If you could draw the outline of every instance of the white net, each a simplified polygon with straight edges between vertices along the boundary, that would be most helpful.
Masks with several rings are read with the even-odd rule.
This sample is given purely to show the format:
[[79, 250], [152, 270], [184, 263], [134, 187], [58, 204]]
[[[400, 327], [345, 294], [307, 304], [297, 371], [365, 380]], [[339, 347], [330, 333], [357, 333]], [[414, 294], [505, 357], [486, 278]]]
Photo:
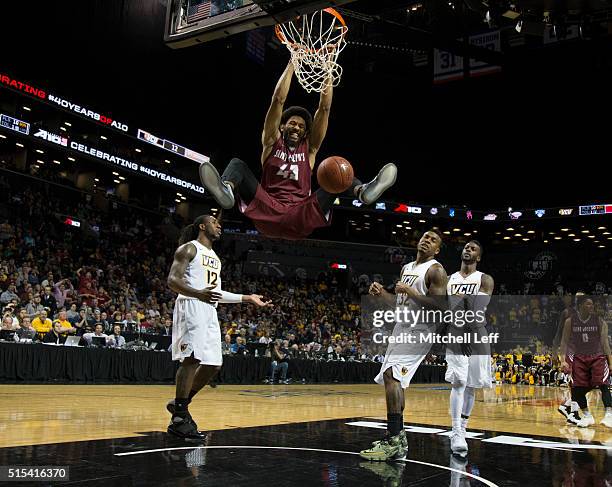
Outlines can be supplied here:
[[342, 74], [342, 68], [337, 62], [338, 55], [346, 46], [346, 33], [348, 29], [341, 17], [335, 10], [329, 8], [308, 15], [304, 15], [296, 19], [276, 26], [276, 34], [284, 45], [288, 48], [298, 81], [307, 92], [325, 92], [327, 86], [337, 87]]

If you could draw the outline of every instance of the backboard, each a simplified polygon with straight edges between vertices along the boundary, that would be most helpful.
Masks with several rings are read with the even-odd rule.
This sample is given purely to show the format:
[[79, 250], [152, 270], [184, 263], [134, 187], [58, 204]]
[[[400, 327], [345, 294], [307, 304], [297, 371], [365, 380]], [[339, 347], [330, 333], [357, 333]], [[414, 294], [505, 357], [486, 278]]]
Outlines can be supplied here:
[[173, 48], [182, 48], [265, 26], [269, 26], [286, 21], [297, 16], [330, 7], [346, 4], [355, 0], [168, 0], [164, 39], [167, 45]]

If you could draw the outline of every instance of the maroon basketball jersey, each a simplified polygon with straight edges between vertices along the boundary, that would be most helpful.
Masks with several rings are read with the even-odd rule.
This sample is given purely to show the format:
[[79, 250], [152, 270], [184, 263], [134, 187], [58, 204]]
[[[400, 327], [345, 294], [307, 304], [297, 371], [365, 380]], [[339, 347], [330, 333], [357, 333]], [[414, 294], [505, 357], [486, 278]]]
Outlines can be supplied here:
[[570, 342], [569, 348], [574, 354], [587, 355], [598, 355], [603, 353], [601, 342], [601, 337], [600, 320], [594, 313], [585, 321], [580, 320], [579, 313], [575, 313], [571, 315], [571, 330], [569, 342]]
[[262, 188], [273, 198], [284, 204], [293, 204], [302, 201], [310, 195], [311, 189], [311, 170], [309, 162], [308, 140], [304, 140], [293, 150], [286, 146], [281, 135], [274, 145], [270, 154], [263, 165], [261, 183]]

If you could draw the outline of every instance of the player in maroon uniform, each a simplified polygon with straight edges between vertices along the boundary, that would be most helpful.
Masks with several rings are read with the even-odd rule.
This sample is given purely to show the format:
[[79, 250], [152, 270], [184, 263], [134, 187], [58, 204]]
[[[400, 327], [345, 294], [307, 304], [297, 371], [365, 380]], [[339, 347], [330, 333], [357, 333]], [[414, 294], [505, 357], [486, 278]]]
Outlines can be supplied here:
[[[607, 323], [595, 314], [593, 301], [590, 297], [582, 295], [577, 297], [577, 312], [566, 319], [561, 340], [560, 351], [563, 360], [562, 367], [567, 370], [571, 370], [572, 382], [572, 400], [577, 403], [582, 411], [582, 419], [573, 407], [568, 417], [568, 421], [580, 427], [587, 427], [595, 423], [593, 416], [589, 411], [586, 396], [587, 392], [594, 388], [600, 388], [606, 412], [601, 424], [612, 428], [612, 398], [609, 388], [610, 367], [612, 363], [612, 358], [608, 338], [608, 328]], [[566, 355], [572, 360], [569, 364]]]
[[[290, 239], [304, 239], [316, 228], [330, 225], [330, 211], [337, 196], [320, 189], [311, 195], [311, 177], [316, 155], [326, 134], [333, 90], [331, 86], [321, 93], [318, 108], [313, 118], [304, 107], [291, 107], [283, 111], [294, 71], [291, 61], [277, 83], [265, 120], [262, 138], [263, 149], [261, 154], [262, 172], [261, 182], [258, 182], [246, 163], [236, 158], [232, 159], [221, 177], [211, 163], [205, 162], [200, 167], [200, 176], [204, 185], [221, 207], [228, 209], [234, 207], [236, 191], [239, 197], [240, 211], [254, 222], [255, 227], [266, 236]], [[397, 174], [397, 167], [391, 163], [384, 166], [370, 183], [362, 184], [356, 177], [346, 193], [366, 204], [374, 203], [385, 190], [394, 184]]]
[[[564, 308], [559, 318], [557, 331], [553, 340], [554, 355], [556, 359], [554, 362], [555, 366], [559, 366], [564, 358], [568, 363], [569, 369], [571, 369], [571, 359], [568, 357], [561, 357], [559, 351], [565, 323], [568, 318], [573, 317], [576, 313], [573, 296], [570, 294], [565, 294], [563, 297]], [[567, 419], [568, 419], [573, 406], [574, 412], [578, 411], [578, 406], [576, 402], [572, 406], [571, 389], [571, 381], [569, 384], [569, 389], [563, 391], [563, 403], [558, 407], [558, 411]], [[576, 297], [584, 294], [582, 293], [576, 293]]]

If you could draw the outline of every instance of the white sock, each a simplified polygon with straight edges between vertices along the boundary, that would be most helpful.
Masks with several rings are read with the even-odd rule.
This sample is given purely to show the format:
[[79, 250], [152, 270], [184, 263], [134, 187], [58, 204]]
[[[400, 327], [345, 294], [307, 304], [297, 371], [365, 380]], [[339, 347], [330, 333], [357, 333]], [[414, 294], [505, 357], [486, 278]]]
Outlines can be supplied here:
[[464, 395], [463, 405], [462, 412], [463, 416], [469, 417], [471, 415], [475, 400], [475, 389], [472, 387], [466, 387]]
[[461, 417], [464, 400], [465, 385], [460, 384], [458, 385], [453, 385], [452, 388], [450, 398], [450, 412], [452, 420], [452, 425], [453, 429], [457, 429], [461, 428]]

